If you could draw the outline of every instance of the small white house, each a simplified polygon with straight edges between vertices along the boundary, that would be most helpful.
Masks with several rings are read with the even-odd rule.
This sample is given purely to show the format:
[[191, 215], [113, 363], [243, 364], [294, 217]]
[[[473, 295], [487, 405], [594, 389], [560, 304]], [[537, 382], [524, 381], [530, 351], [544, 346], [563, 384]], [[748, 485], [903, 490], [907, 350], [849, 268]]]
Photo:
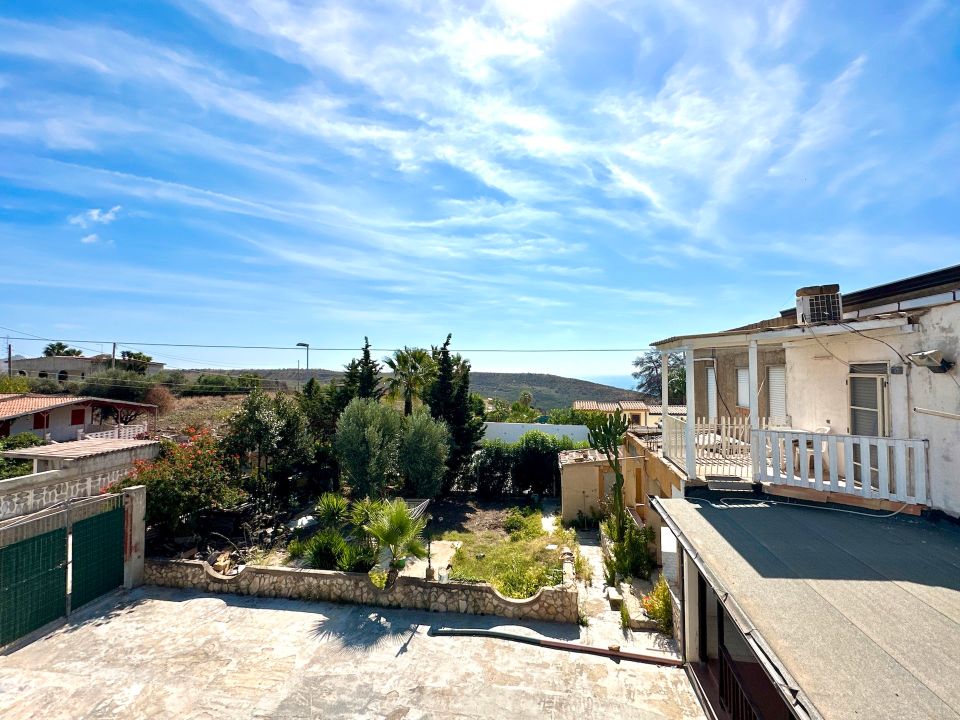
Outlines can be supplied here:
[[[787, 488], [797, 497], [809, 492], [884, 504], [895, 509], [905, 504], [938, 510], [960, 518], [960, 381], [956, 367], [960, 359], [960, 265], [843, 295], [835, 285], [799, 289], [796, 309], [782, 312], [780, 317], [724, 332], [674, 337], [653, 344], [663, 352], [685, 352], [686, 363], [687, 418], [707, 418], [689, 422], [675, 418], [664, 425], [663, 454], [683, 469], [688, 480], [705, 481], [717, 475], [730, 475], [765, 483], [775, 490]], [[730, 348], [746, 348], [747, 366], [744, 373], [747, 417], [713, 417], [717, 411], [698, 406], [694, 359], [720, 364]], [[761, 417], [758, 397], [766, 377], [757, 358], [770, 349], [783, 351], [784, 363], [777, 400], [785, 405], [787, 423]]]
[[33, 433], [45, 439], [57, 442], [77, 440], [91, 433], [113, 432], [124, 436], [137, 434], [146, 430], [146, 426], [132, 426], [121, 433], [112, 426], [105, 426], [95, 421], [94, 409], [101, 408], [137, 409], [145, 413], [153, 413], [157, 410], [154, 405], [101, 398], [21, 393], [17, 394], [0, 394], [0, 439], [26, 432]]

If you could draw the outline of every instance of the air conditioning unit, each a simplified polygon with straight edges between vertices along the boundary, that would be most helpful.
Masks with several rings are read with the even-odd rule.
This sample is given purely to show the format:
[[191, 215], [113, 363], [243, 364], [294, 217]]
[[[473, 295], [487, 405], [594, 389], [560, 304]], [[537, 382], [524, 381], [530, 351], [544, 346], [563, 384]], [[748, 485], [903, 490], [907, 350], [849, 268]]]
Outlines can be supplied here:
[[802, 288], [796, 291], [797, 324], [807, 324], [831, 322], [840, 322], [842, 318], [842, 302], [838, 284]]

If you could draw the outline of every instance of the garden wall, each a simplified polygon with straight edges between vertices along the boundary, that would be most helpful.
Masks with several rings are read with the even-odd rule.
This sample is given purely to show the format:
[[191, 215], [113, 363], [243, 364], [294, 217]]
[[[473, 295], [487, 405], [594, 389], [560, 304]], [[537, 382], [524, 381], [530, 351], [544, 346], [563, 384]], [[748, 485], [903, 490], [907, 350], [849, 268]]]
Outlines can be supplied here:
[[374, 585], [367, 574], [283, 567], [247, 566], [234, 576], [219, 575], [206, 561], [188, 560], [147, 560], [145, 567], [145, 583], [160, 586], [192, 589], [213, 593], [229, 593], [262, 597], [339, 602], [386, 607], [497, 616], [513, 619], [534, 620], [574, 623], [578, 622], [578, 594], [571, 561], [564, 561], [564, 584], [543, 588], [532, 598], [517, 600], [503, 597], [487, 583], [440, 583], [402, 575], [391, 590], [381, 590]]
[[102, 454], [72, 461], [56, 461], [62, 467], [0, 481], [0, 520], [35, 512], [72, 499], [97, 496], [116, 483], [128, 476], [133, 469], [135, 460], [155, 458], [160, 450], [160, 443], [145, 443], [136, 447]]

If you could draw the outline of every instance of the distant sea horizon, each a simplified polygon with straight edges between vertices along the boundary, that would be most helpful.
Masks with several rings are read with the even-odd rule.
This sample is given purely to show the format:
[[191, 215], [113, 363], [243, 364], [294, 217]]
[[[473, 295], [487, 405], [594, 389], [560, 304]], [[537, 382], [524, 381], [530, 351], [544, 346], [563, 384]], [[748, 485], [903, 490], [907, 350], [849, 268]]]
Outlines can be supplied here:
[[636, 382], [628, 373], [621, 375], [604, 375], [582, 376], [579, 379], [625, 389], [631, 390], [635, 389]]

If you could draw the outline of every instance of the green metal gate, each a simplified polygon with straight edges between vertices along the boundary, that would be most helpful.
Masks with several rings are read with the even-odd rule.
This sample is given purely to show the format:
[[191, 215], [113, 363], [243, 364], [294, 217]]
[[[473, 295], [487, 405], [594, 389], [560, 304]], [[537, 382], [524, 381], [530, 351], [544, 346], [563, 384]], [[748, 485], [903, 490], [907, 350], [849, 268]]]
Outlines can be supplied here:
[[66, 529], [62, 527], [0, 547], [0, 647], [64, 615], [66, 610], [67, 538]]
[[123, 584], [124, 548], [124, 507], [120, 506], [72, 523], [72, 572], [71, 609], [72, 611]]

